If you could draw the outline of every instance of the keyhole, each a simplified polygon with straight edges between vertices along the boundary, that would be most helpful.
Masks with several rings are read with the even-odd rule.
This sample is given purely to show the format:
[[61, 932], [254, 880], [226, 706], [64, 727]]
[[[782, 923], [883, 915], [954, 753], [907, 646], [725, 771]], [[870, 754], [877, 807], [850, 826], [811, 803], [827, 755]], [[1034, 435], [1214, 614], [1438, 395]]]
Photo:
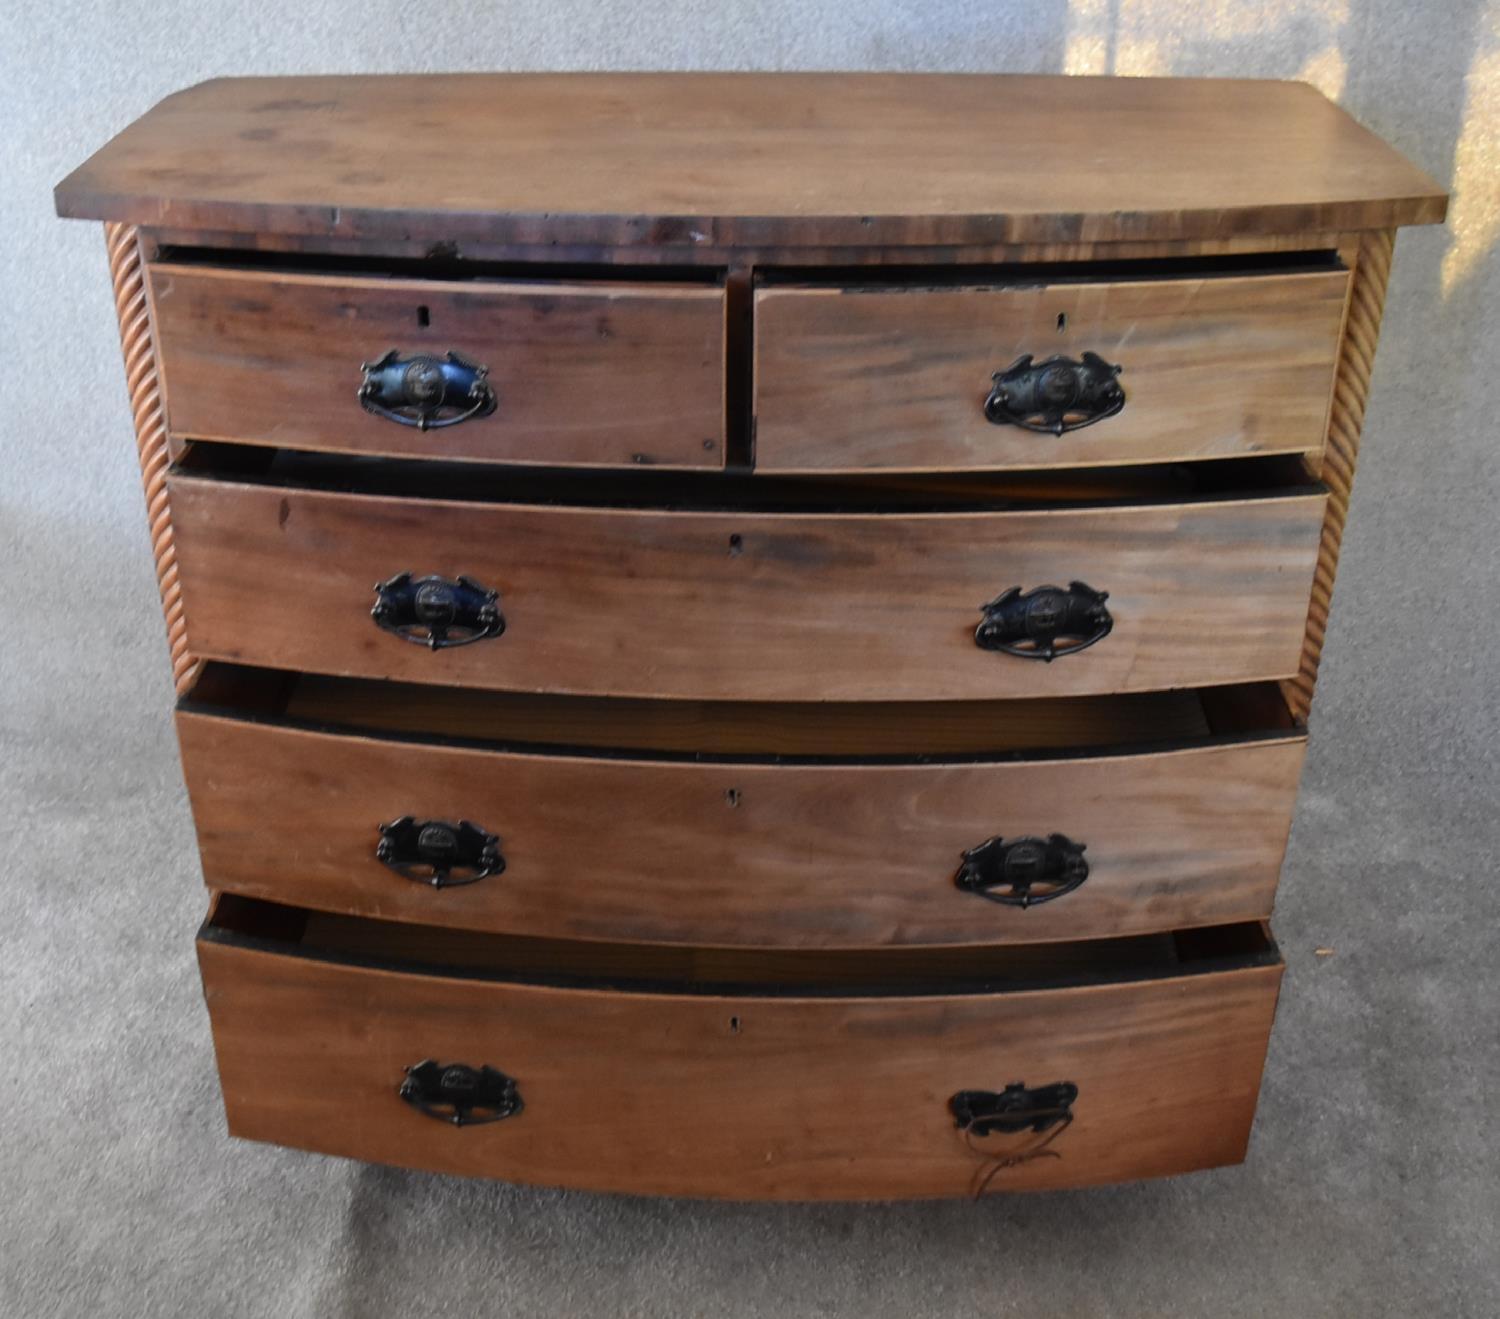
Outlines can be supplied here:
[[732, 808], [737, 808], [741, 801], [741, 792], [736, 788], [730, 788], [726, 790], [724, 795], [727, 805]]
[[733, 1034], [739, 1034], [741, 1027], [741, 1019], [737, 1016], [732, 1016], [729, 1020], [729, 1031]]
[[425, 328], [430, 327], [430, 311], [428, 305], [419, 305], [416, 312], [417, 322], [420, 327]]
[[1060, 334], [1065, 333], [1067, 325], [1067, 318], [1066, 313], [1058, 313], [1056, 323], [1057, 332]]
[[742, 552], [743, 544], [741, 535], [736, 533], [730, 535], [728, 543], [728, 553], [730, 557], [736, 557]]

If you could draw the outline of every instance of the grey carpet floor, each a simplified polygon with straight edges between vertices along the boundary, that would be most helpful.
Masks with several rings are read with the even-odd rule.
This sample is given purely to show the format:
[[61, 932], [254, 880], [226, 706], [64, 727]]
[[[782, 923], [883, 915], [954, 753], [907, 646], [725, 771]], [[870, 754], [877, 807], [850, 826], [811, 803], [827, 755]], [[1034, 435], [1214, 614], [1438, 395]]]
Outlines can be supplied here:
[[[1500, 0], [1176, 5], [1169, 0], [998, 5], [776, 0], [742, 8], [647, 0], [643, 7], [455, 3], [455, 22], [376, 0], [354, 21], [336, 5], [271, 0], [209, 12], [193, 0], [113, 10], [92, 0], [63, 0], [8, 15], [0, 67], [7, 131], [0, 145], [0, 351], [0, 590], [0, 1316], [730, 1315], [1023, 1316], [1500, 1315], [1500, 753], [1500, 554], [1497, 550], [1500, 280], [1497, 258]], [[109, 134], [168, 90], [214, 73], [422, 67], [884, 67], [1052, 69], [1314, 77], [1337, 86], [1352, 111], [1460, 191], [1450, 228], [1402, 235], [1302, 798], [1274, 923], [1289, 965], [1249, 1160], [1245, 1167], [1127, 1187], [965, 1203], [848, 1207], [750, 1207], [555, 1193], [384, 1170], [227, 1140], [190, 941], [205, 906], [170, 728], [166, 665], [98, 230], [50, 218], [49, 187]]]

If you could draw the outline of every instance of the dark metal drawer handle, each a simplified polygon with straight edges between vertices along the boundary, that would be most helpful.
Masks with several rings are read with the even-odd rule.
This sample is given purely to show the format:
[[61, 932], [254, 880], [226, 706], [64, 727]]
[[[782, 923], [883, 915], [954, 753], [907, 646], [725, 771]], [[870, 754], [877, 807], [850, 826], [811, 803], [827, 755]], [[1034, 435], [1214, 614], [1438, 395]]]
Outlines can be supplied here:
[[1072, 1119], [1071, 1106], [1078, 1096], [1078, 1087], [1069, 1081], [1029, 1089], [1021, 1081], [1007, 1085], [1002, 1091], [968, 1090], [957, 1092], [951, 1098], [949, 1107], [958, 1128], [980, 1138], [997, 1132], [1016, 1133], [1027, 1130], [1040, 1134]]
[[435, 649], [464, 645], [503, 634], [506, 622], [498, 606], [498, 594], [465, 576], [451, 580], [436, 576], [416, 578], [405, 571], [374, 587], [378, 599], [370, 614], [378, 626], [408, 641]]
[[357, 396], [366, 411], [391, 421], [422, 430], [444, 428], [496, 410], [495, 392], [487, 380], [488, 367], [468, 361], [451, 350], [443, 358], [421, 355], [403, 359], [394, 348], [378, 360], [361, 364], [362, 380]]
[[1058, 435], [1088, 426], [1121, 412], [1127, 398], [1116, 378], [1123, 368], [1109, 363], [1093, 352], [1085, 352], [1080, 361], [1057, 355], [1037, 364], [1030, 353], [1018, 358], [1009, 368], [992, 376], [993, 387], [984, 404], [984, 416], [995, 425], [1013, 425], [1032, 432]]
[[[1061, 1152], [1049, 1148], [1073, 1121], [1072, 1105], [1078, 1096], [1078, 1087], [1069, 1081], [1028, 1089], [1023, 1082], [1010, 1083], [1000, 1092], [977, 1090], [959, 1091], [952, 1096], [948, 1106], [968, 1148], [982, 1160], [975, 1170], [968, 1189], [975, 1200], [982, 1196], [1000, 1172], [1040, 1158], [1061, 1159]], [[985, 1146], [979, 1143], [992, 1135], [1012, 1135], [1024, 1132], [1032, 1132], [1032, 1140]]]
[[504, 872], [506, 863], [499, 849], [499, 839], [470, 822], [417, 821], [410, 815], [380, 826], [381, 839], [376, 849], [376, 857], [382, 863], [405, 878], [437, 888], [463, 886]]
[[1109, 593], [1097, 591], [1082, 582], [1072, 581], [1066, 590], [1050, 585], [1038, 587], [1023, 595], [1020, 587], [1012, 587], [983, 607], [983, 619], [976, 629], [975, 642], [980, 648], [1048, 662], [1060, 655], [1073, 654], [1088, 648], [1111, 633], [1114, 620], [1105, 605]]
[[1089, 876], [1089, 866], [1083, 855], [1086, 846], [1054, 832], [1045, 839], [1027, 836], [1008, 840], [996, 836], [965, 852], [955, 879], [956, 887], [996, 903], [1024, 908], [1053, 900], [1077, 889]]
[[397, 1094], [402, 1100], [426, 1116], [458, 1126], [475, 1125], [497, 1121], [520, 1114], [524, 1107], [516, 1081], [490, 1066], [473, 1067], [463, 1064], [444, 1064], [428, 1059], [407, 1068]]

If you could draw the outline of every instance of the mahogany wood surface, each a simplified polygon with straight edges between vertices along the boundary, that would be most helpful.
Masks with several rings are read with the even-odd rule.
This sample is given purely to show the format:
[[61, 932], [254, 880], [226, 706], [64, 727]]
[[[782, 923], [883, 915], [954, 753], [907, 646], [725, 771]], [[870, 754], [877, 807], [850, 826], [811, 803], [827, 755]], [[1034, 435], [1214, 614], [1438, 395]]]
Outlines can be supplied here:
[[[194, 652], [207, 657], [317, 672], [513, 690], [663, 697], [786, 700], [984, 699], [1109, 693], [1285, 677], [1297, 672], [1324, 499], [1320, 493], [1206, 503], [994, 513], [886, 514], [707, 513], [460, 503], [281, 488], [177, 475], [170, 481], [182, 584]], [[1110, 593], [1113, 633], [1088, 650], [1047, 663], [981, 650], [973, 639], [985, 603], [1014, 585], [1026, 589], [1073, 579]], [[375, 584], [403, 571], [469, 576], [500, 593], [507, 629], [502, 637], [434, 652], [381, 631], [370, 619]]]
[[279, 232], [350, 238], [415, 235], [432, 241], [721, 245], [1060, 242], [1222, 237], [1260, 231], [1381, 228], [1443, 219], [1446, 198], [1440, 186], [1308, 85], [1270, 81], [968, 75], [716, 74], [479, 74], [219, 79], [170, 95], [61, 183], [55, 192], [59, 214], [188, 229]]
[[[1343, 269], [1309, 273], [1054, 283], [1019, 274], [1013, 287], [934, 288], [869, 286], [764, 288], [756, 294], [756, 463], [760, 471], [1054, 467], [1319, 450], [1323, 443], [1349, 276]], [[1090, 351], [1123, 368], [1119, 380], [1127, 399], [1120, 413], [1059, 436], [988, 422], [983, 409], [994, 376], [1028, 353], [1039, 363], [1057, 354], [1075, 360]]]
[[[555, 464], [718, 466], [723, 463], [724, 295], [720, 288], [633, 283], [407, 279], [261, 272], [158, 264], [150, 269], [156, 334], [173, 435], [345, 453]], [[492, 414], [424, 432], [372, 414], [356, 399], [362, 365], [394, 349], [404, 357], [454, 352], [485, 367], [498, 404]]]
[[[403, 1166], [557, 1186], [703, 1197], [820, 1200], [971, 1194], [996, 1159], [1035, 1143], [1029, 1132], [966, 1142], [947, 1106], [958, 1090], [1071, 1082], [1079, 1088], [1072, 1122], [1049, 1147], [1054, 1154], [997, 1170], [989, 1190], [1039, 1189], [1175, 1173], [1241, 1160], [1248, 1139], [1281, 968], [1273, 965], [1098, 985], [964, 995], [856, 998], [601, 991], [406, 973], [199, 940], [199, 950], [230, 1130], [244, 1137]], [[496, 1067], [516, 1080], [525, 1110], [497, 1123], [459, 1128], [419, 1114], [396, 1096], [405, 1068], [425, 1059]]]
[[[307, 730], [183, 710], [176, 719], [207, 886], [296, 905], [370, 916], [544, 936], [757, 946], [994, 943], [1100, 937], [1269, 916], [1302, 761], [1303, 738], [1073, 759], [1037, 752], [1023, 760], [978, 763], [822, 764], [711, 763], [538, 750], [517, 752]], [[953, 883], [964, 853], [993, 837], [1045, 836], [1057, 832], [1085, 845], [1091, 873], [1078, 890], [1027, 909], [987, 901]], [[476, 823], [500, 838], [505, 871], [472, 884], [439, 889], [400, 876], [376, 860], [379, 825], [404, 817]]]

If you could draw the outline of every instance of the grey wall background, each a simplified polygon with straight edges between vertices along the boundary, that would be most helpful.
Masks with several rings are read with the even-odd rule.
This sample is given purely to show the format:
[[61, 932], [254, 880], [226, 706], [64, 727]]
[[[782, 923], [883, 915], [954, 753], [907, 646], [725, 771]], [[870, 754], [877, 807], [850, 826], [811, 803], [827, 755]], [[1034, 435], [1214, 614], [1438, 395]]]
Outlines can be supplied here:
[[[1497, 692], [1497, 231], [1500, 220], [1500, 0], [1027, 0], [1021, 3], [813, 0], [476, 3], [158, 0], [156, 4], [10, 3], [0, 44], [1, 426], [0, 563], [0, 1314], [478, 1314], [1253, 1315], [1496, 1314], [1500, 1197], [1496, 1094], [1500, 1087]], [[189, 941], [204, 906], [168, 720], [171, 696], [100, 231], [51, 218], [51, 185], [113, 133], [172, 89], [223, 73], [492, 69], [906, 69], [1293, 77], [1313, 81], [1456, 191], [1450, 226], [1401, 236], [1302, 799], [1277, 916], [1289, 968], [1252, 1154], [1246, 1168], [1145, 1186], [944, 1206], [755, 1208], [598, 1198], [415, 1176], [226, 1141]]]

